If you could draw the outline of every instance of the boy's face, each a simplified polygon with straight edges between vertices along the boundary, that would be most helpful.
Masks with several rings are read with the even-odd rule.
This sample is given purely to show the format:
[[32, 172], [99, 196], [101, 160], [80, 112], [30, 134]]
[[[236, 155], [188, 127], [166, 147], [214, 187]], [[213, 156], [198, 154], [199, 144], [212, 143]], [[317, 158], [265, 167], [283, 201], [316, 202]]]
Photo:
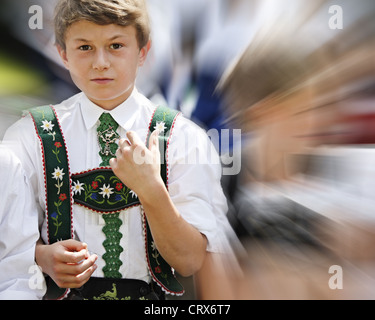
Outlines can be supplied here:
[[109, 110], [113, 109], [126, 100], [131, 94], [135, 84], [138, 67], [144, 64], [151, 43], [139, 50], [135, 27], [131, 26], [125, 27], [113, 24], [104, 26], [83, 20], [72, 24], [67, 31], [66, 36], [66, 51], [59, 47], [58, 50], [66, 67], [70, 72], [72, 79], [78, 88], [86, 94], [90, 100], [104, 109]]

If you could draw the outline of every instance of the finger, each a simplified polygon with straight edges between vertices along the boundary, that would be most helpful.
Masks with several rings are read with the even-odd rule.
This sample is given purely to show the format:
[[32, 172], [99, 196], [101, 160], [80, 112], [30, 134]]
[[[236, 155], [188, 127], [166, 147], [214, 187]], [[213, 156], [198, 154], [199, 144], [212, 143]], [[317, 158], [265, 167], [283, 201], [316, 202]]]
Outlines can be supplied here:
[[60, 244], [66, 248], [66, 250], [74, 252], [75, 251], [80, 251], [83, 249], [87, 249], [87, 244], [85, 243], [70, 239], [71, 240], [67, 240], [59, 242]]
[[87, 249], [83, 249], [77, 252], [65, 251], [62, 256], [61, 259], [62, 262], [66, 263], [70, 263], [74, 264], [78, 263], [83, 260], [87, 259], [89, 256]]
[[115, 154], [115, 158], [117, 159], [121, 158], [122, 154], [122, 149], [124, 148], [120, 147], [119, 147], [116, 152]]
[[115, 158], [111, 158], [113, 159], [110, 159], [109, 163], [113, 171], [114, 170], [117, 168], [117, 159]]
[[62, 288], [79, 288], [83, 286], [90, 278], [97, 268], [97, 265], [93, 265], [93, 266], [89, 268], [82, 273], [78, 275], [65, 275], [58, 280], [57, 284]]
[[92, 275], [96, 270], [97, 269], [97, 265], [93, 265], [82, 273], [76, 276], [76, 278], [79, 282], [81, 285], [79, 286], [81, 286], [89, 280]]
[[139, 146], [144, 145], [143, 141], [142, 141], [138, 135], [138, 134], [133, 131], [128, 131], [127, 134], [127, 136], [131, 145]]
[[159, 147], [159, 139], [160, 131], [158, 130], [154, 130], [156, 131], [153, 131], [150, 137], [149, 144], [149, 150], [151, 151], [156, 148], [158, 151]]
[[66, 264], [64, 268], [63, 266], [62, 269], [61, 273], [64, 273], [70, 275], [74, 275], [76, 276], [80, 274], [85, 272], [85, 271], [93, 266], [96, 262], [98, 258], [96, 255], [92, 255], [87, 259], [84, 260], [78, 264]]
[[130, 142], [126, 139], [122, 139], [120, 140], [118, 146], [119, 144], [119, 149], [120, 149], [131, 146]]

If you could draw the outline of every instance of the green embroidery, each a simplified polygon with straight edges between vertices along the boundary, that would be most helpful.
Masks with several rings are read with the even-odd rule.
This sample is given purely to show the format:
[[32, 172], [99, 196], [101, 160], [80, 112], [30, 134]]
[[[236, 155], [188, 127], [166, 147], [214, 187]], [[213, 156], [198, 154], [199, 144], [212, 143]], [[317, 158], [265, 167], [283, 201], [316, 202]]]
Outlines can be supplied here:
[[170, 275], [166, 272], [164, 271], [167, 270], [170, 272], [170, 268], [168, 264], [167, 266], [161, 264], [165, 264], [164, 259], [159, 262], [158, 258], [163, 259], [160, 254], [155, 245], [154, 241], [151, 241], [152, 256], [157, 264], [157, 266], [154, 266], [154, 273], [158, 275], [162, 278], [164, 279], [164, 284], [165, 282], [168, 286], [170, 284], [168, 279]]
[[73, 194], [75, 202], [96, 211], [104, 213], [111, 213], [121, 211], [131, 206], [139, 204], [138, 196], [122, 182], [117, 176], [115, 176], [112, 170], [108, 168], [102, 168], [80, 174], [76, 174], [72, 176], [73, 190]]
[[117, 123], [109, 113], [103, 113], [99, 119], [100, 120], [100, 124], [97, 129], [98, 135], [98, 139], [101, 149], [99, 153], [102, 159], [100, 166], [109, 166], [109, 160], [114, 157], [116, 152], [118, 148], [116, 142], [120, 137], [118, 133], [116, 132], [119, 126]]
[[[143, 212], [143, 222], [145, 230], [144, 230], [146, 238], [146, 252], [148, 257], [149, 269], [154, 280], [164, 289], [175, 294], [180, 295], [184, 294], [184, 289], [175, 277], [172, 269], [159, 253], [153, 240], [151, 232], [146, 218], [146, 214]], [[173, 124], [178, 114], [178, 112], [165, 107], [158, 107], [156, 110], [150, 125], [147, 143], [148, 145], [151, 134], [154, 130], [159, 130], [160, 134], [159, 137], [159, 141], [161, 169], [161, 175], [167, 187], [168, 187], [167, 182], [168, 178], [166, 153], [171, 132], [173, 128]]]
[[62, 225], [63, 222], [61, 222], [59, 221], [59, 217], [63, 215], [59, 209], [62, 205], [65, 200], [67, 200], [67, 195], [63, 193], [61, 193], [60, 195], [59, 193], [59, 198], [58, 202], [54, 202], [55, 208], [56, 206], [57, 213], [55, 212], [52, 214], [51, 214], [50, 218], [54, 221], [53, 224], [56, 228], [56, 230], [54, 234], [55, 238], [57, 236], [59, 229]]
[[147, 222], [145, 213], [143, 211], [143, 222], [145, 230], [144, 230], [146, 238], [146, 252], [148, 256], [149, 268], [154, 280], [163, 288], [178, 295], [182, 295], [184, 293], [184, 289], [175, 277], [173, 271], [167, 262], [163, 258], [158, 251], [154, 242], [152, 239], [152, 235], [149, 226]]
[[107, 291], [107, 292], [102, 294], [98, 297], [93, 297], [93, 300], [120, 300], [117, 297], [117, 291], [116, 284], [113, 284], [112, 289], [112, 291]]
[[49, 244], [51, 244], [61, 240], [72, 239], [71, 226], [71, 217], [70, 184], [69, 169], [67, 157], [67, 153], [63, 136], [60, 130], [59, 124], [53, 109], [49, 106], [43, 106], [29, 110], [30, 114], [33, 118], [38, 136], [40, 137], [43, 148], [43, 158], [45, 169], [46, 191], [48, 196], [46, 206], [48, 214]]
[[[54, 109], [49, 106], [43, 106], [28, 110], [34, 122], [37, 135], [39, 136], [41, 143], [42, 157], [44, 168], [47, 201], [46, 202], [46, 212], [48, 215], [48, 243], [52, 244], [58, 241], [72, 239], [72, 232], [71, 199], [70, 195], [71, 190], [67, 152], [64, 140]], [[46, 295], [46, 299], [60, 299], [67, 293], [66, 289], [61, 289], [51, 280], [48, 285], [48, 289]]]
[[[122, 264], [120, 259], [120, 255], [123, 250], [120, 244], [122, 234], [119, 232], [122, 222], [119, 218], [119, 213], [112, 213], [114, 214], [104, 215], [105, 225], [102, 230], [105, 235], [106, 239], [103, 243], [106, 253], [102, 256], [106, 264], [103, 268], [103, 273], [106, 278], [123, 278], [119, 271]], [[114, 157], [118, 147], [116, 141], [120, 137], [116, 131], [119, 126], [117, 123], [109, 113], [103, 113], [100, 118], [100, 124], [97, 129], [98, 135], [98, 140], [101, 147], [100, 154], [102, 161], [101, 166], [109, 166], [109, 160]], [[110, 198], [114, 193], [113, 189], [110, 184], [103, 184], [102, 188], [100, 188], [101, 192], [94, 192], [99, 183], [102, 183], [106, 179], [104, 175], [96, 177], [96, 178], [87, 191], [90, 195], [90, 199], [99, 204], [104, 204], [107, 197], [107, 202], [115, 203], [114, 201], [110, 201]], [[110, 180], [116, 180], [118, 184], [122, 182], [116, 178], [111, 177]], [[95, 198], [102, 194], [103, 200]], [[119, 194], [118, 196], [123, 200], [123, 195]], [[89, 198], [85, 195], [86, 200]]]
[[58, 149], [63, 147], [62, 146], [61, 142], [57, 142], [53, 145], [55, 146], [55, 150], [52, 150], [52, 151], [56, 156], [57, 161], [61, 164], [61, 162], [59, 158], [60, 150]]
[[[121, 298], [118, 298], [117, 288], [115, 283], [113, 283], [112, 287], [112, 291], [107, 291], [97, 297], [95, 297], [94, 295], [93, 300], [98, 300], [102, 301], [109, 300], [120, 300], [127, 301], [132, 300], [131, 296], [127, 296], [120, 299]], [[144, 297], [140, 297], [139, 300], [148, 300]]]
[[106, 236], [106, 240], [102, 243], [106, 251], [107, 252], [103, 255], [103, 259], [106, 263], [105, 267], [103, 267], [103, 272], [106, 278], [111, 278], [116, 279], [123, 278], [119, 270], [122, 264], [120, 259], [120, 255], [124, 249], [120, 246], [120, 242], [122, 235], [119, 230], [123, 222], [119, 218], [119, 213], [104, 215], [102, 216], [105, 221], [105, 225], [102, 230]]
[[[53, 109], [48, 106], [34, 109], [32, 114], [46, 154], [46, 181], [48, 192], [47, 206], [49, 215], [48, 226], [50, 243], [71, 238], [72, 223], [70, 195], [72, 191], [76, 203], [85, 205], [97, 211], [112, 213], [108, 215], [102, 215], [106, 223], [102, 230], [107, 239], [102, 243], [106, 250], [103, 258], [107, 265], [103, 268], [104, 276], [110, 278], [122, 278], [119, 270], [122, 264], [119, 258], [123, 250], [120, 245], [122, 235], [119, 230], [122, 224], [118, 212], [130, 206], [140, 204], [137, 196], [120, 181], [109, 168], [104, 168], [87, 173], [72, 176], [72, 189], [70, 186], [68, 161], [64, 141], [56, 118]], [[155, 281], [167, 291], [180, 295], [185, 291], [174, 276], [172, 270], [157, 250], [152, 240], [152, 236], [144, 212], [143, 214], [146, 242], [146, 249], [148, 257], [149, 269]], [[156, 129], [160, 130], [161, 172], [163, 180], [167, 182], [167, 174], [165, 157], [170, 131], [177, 113], [164, 107], [158, 107], [150, 124], [148, 140], [152, 131]], [[109, 167], [109, 161], [117, 151], [117, 146], [114, 142], [118, 139], [117, 124], [109, 124], [111, 128], [105, 130], [103, 126], [108, 120], [103, 120], [99, 126], [103, 131], [97, 134], [101, 143], [100, 154], [103, 160], [101, 166]], [[52, 283], [48, 287], [48, 299], [58, 299], [64, 295], [65, 290], [58, 288], [56, 284]], [[111, 290], [95, 298], [99, 300], [106, 297], [114, 300], [117, 296], [117, 291], [115, 287]], [[131, 299], [126, 297], [122, 300]]]

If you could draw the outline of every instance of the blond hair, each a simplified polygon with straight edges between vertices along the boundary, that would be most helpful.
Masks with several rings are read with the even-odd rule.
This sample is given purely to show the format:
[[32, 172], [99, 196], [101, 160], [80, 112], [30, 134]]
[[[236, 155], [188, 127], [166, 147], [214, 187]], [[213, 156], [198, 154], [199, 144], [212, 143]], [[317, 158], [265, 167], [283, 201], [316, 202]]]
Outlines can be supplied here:
[[144, 0], [59, 0], [56, 6], [54, 19], [55, 29], [56, 44], [65, 50], [66, 49], [65, 40], [66, 33], [68, 29], [73, 23], [84, 20], [101, 25], [105, 25], [114, 24], [122, 26], [132, 26], [136, 27], [138, 44], [140, 48], [144, 47], [150, 39], [150, 24], [146, 5]]

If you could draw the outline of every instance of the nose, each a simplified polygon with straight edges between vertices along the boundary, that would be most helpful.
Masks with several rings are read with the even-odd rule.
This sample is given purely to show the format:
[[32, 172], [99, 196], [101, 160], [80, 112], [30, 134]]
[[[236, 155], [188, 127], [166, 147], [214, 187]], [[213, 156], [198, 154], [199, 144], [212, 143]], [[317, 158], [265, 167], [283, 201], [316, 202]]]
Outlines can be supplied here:
[[95, 70], [102, 71], [108, 69], [110, 66], [110, 61], [108, 57], [108, 55], [106, 51], [102, 49], [98, 50], [97, 50], [94, 57], [93, 65], [92, 65]]

